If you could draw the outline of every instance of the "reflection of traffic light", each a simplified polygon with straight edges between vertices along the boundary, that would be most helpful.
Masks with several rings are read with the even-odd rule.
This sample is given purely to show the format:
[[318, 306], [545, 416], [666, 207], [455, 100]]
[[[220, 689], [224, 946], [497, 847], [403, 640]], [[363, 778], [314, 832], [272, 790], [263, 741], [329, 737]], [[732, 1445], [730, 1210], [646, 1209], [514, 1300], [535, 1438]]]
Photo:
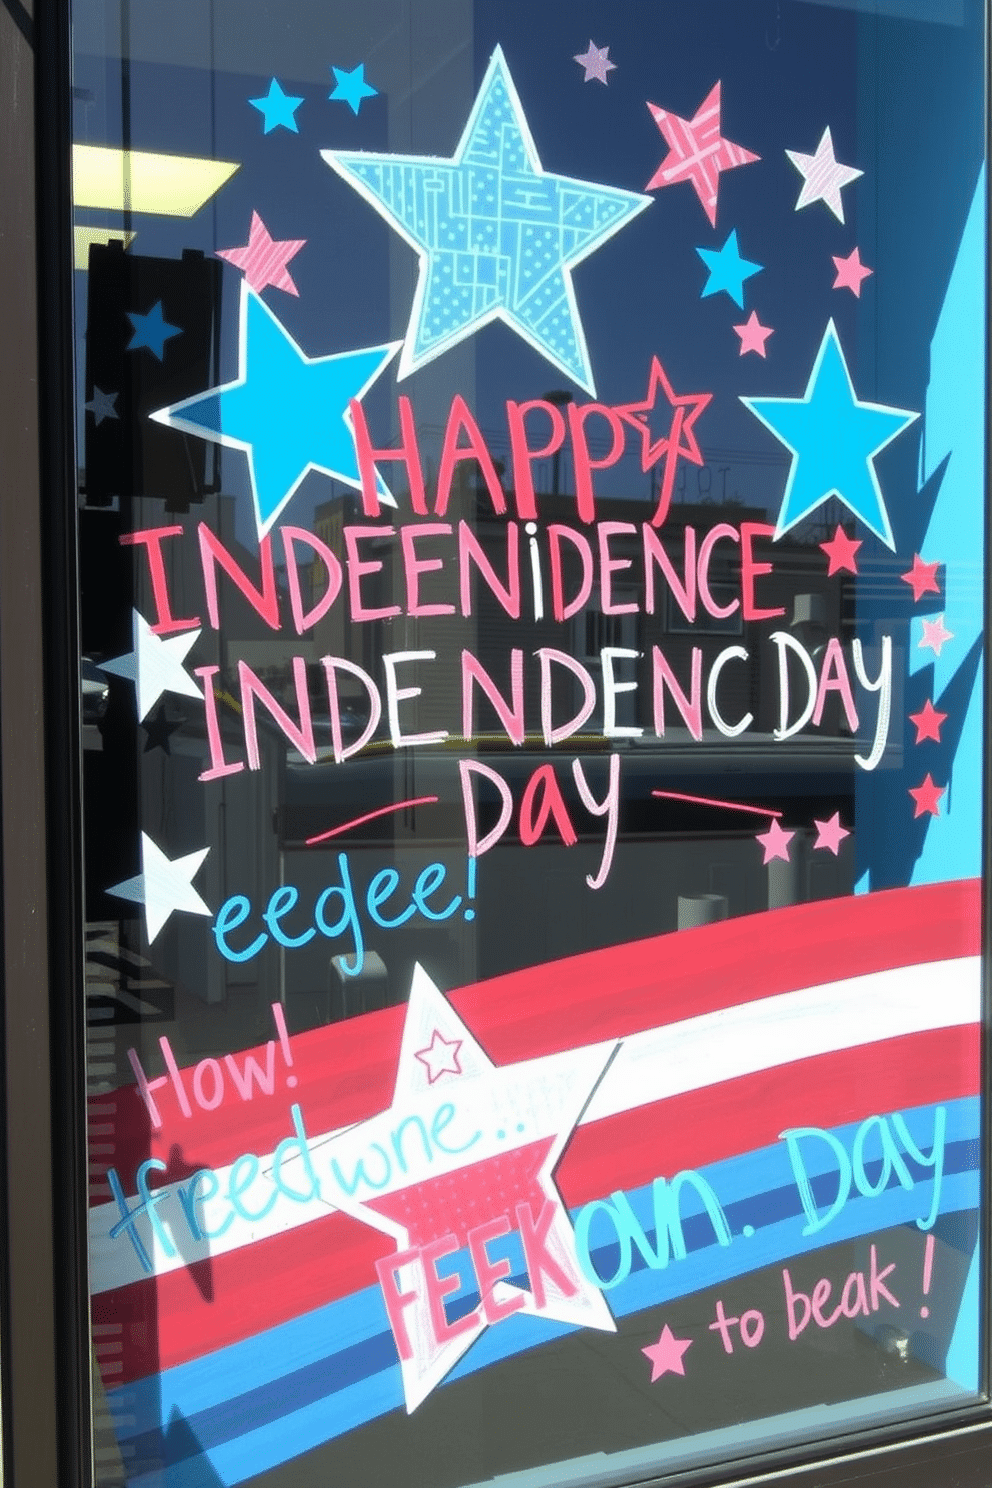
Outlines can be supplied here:
[[136, 256], [114, 241], [91, 247], [89, 261], [86, 346], [85, 496], [88, 506], [108, 506], [116, 496], [125, 504], [132, 495], [163, 498], [167, 511], [182, 512], [217, 489], [218, 447], [155, 423], [146, 415], [217, 384], [222, 264], [190, 249], [179, 260]]

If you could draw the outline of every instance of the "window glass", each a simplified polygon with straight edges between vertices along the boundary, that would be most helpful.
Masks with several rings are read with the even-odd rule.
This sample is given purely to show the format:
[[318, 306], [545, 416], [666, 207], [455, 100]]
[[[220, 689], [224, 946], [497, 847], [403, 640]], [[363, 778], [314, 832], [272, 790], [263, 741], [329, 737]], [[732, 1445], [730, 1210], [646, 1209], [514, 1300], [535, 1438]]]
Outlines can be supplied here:
[[627, 1482], [788, 1445], [809, 1453], [870, 1428], [976, 1404], [984, 1392], [979, 1255], [985, 351], [984, 8], [974, 0], [670, 0], [666, 3], [473, 0], [75, 0], [73, 164], [94, 1428], [98, 1485], [401, 1483], [416, 1488]]

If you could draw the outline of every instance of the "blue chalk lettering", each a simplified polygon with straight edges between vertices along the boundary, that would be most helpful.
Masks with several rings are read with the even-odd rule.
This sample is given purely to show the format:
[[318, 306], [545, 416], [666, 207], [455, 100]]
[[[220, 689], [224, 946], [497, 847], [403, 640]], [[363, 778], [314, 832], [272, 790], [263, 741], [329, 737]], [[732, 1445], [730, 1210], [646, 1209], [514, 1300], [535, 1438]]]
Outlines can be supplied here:
[[380, 1190], [388, 1184], [392, 1175], [392, 1163], [386, 1150], [379, 1143], [373, 1143], [370, 1151], [379, 1152], [383, 1165], [383, 1175], [380, 1182], [373, 1179], [366, 1168], [364, 1158], [358, 1160], [351, 1179], [347, 1179], [342, 1171], [337, 1159], [332, 1159], [331, 1165], [332, 1172], [340, 1188], [349, 1196], [353, 1196], [361, 1183], [374, 1190]]
[[[342, 884], [327, 887], [320, 896], [315, 907], [314, 917], [318, 929], [329, 939], [335, 939], [350, 926], [353, 938], [353, 964], [349, 965], [347, 959], [342, 956], [341, 965], [346, 975], [357, 976], [362, 970], [364, 963], [364, 941], [351, 879], [347, 854], [339, 853], [338, 863]], [[340, 918], [332, 925], [328, 925], [323, 913], [328, 902], [335, 895], [341, 899], [342, 907]]]
[[298, 948], [308, 943], [316, 934], [316, 929], [312, 926], [296, 937], [286, 934], [280, 927], [280, 922], [297, 904], [299, 897], [298, 890], [289, 884], [275, 889], [263, 914], [263, 918], [274, 939], [285, 948]]
[[237, 951], [228, 945], [226, 937], [228, 931], [236, 929], [242, 925], [251, 913], [251, 903], [244, 895], [233, 895], [221, 906], [212, 929], [219, 951], [229, 961], [240, 963], [250, 960], [261, 951], [269, 938], [263, 931], [243, 951]]
[[380, 914], [379, 907], [392, 895], [399, 883], [399, 874], [394, 868], [387, 868], [377, 873], [369, 884], [366, 899], [368, 912], [373, 921], [381, 927], [387, 929], [396, 928], [407, 922], [415, 914], [416, 906], [412, 903], [396, 917], [389, 919]]
[[[194, 1175], [186, 1188], [179, 1187], [178, 1196], [192, 1234], [195, 1240], [218, 1238], [226, 1232], [235, 1217], [232, 1210], [217, 1228], [209, 1229], [196, 1211], [197, 1204], [203, 1204], [216, 1196], [220, 1189], [220, 1183], [217, 1173], [211, 1169], [202, 1169]], [[208, 1191], [198, 1192], [201, 1185]]]
[[278, 1189], [274, 1188], [260, 1211], [252, 1212], [242, 1203], [242, 1197], [252, 1185], [259, 1174], [260, 1166], [257, 1156], [251, 1152], [238, 1157], [232, 1165], [229, 1173], [228, 1197], [236, 1213], [242, 1218], [251, 1222], [259, 1221], [269, 1213], [278, 1199]]
[[[305, 1203], [320, 1197], [320, 1184], [311, 1160], [301, 1110], [298, 1104], [291, 1106], [291, 1114], [296, 1136], [284, 1138], [276, 1148], [274, 1153], [272, 1177], [278, 1191], [294, 1202]], [[310, 1190], [304, 1194], [300, 1192], [286, 1182], [282, 1175], [282, 1164], [288, 1152], [294, 1148], [301, 1154], [305, 1172], [310, 1180]]]
[[448, 1154], [456, 1154], [465, 1151], [475, 1143], [482, 1135], [481, 1130], [476, 1130], [468, 1140], [460, 1145], [447, 1145], [442, 1139], [440, 1134], [444, 1131], [454, 1118], [457, 1109], [451, 1102], [445, 1102], [436, 1110], [431, 1127], [431, 1136], [436, 1146]]
[[[846, 1203], [852, 1183], [852, 1166], [846, 1150], [840, 1141], [829, 1131], [816, 1127], [800, 1127], [781, 1132], [780, 1139], [786, 1140], [788, 1153], [801, 1202], [808, 1222], [802, 1231], [803, 1237], [812, 1234], [825, 1227], [840, 1211]], [[818, 1139], [828, 1144], [836, 1160], [838, 1185], [836, 1195], [824, 1216], [820, 1218], [799, 1142], [805, 1139]]]
[[445, 920], [455, 913], [462, 903], [462, 896], [457, 893], [443, 910], [433, 911], [426, 902], [427, 898], [439, 889], [447, 876], [447, 870], [441, 862], [435, 862], [424, 868], [417, 878], [412, 893], [413, 902], [426, 919], [437, 922]]
[[930, 1155], [926, 1156], [913, 1139], [901, 1114], [895, 1112], [891, 1118], [898, 1136], [912, 1159], [923, 1167], [933, 1167], [934, 1173], [931, 1206], [927, 1217], [916, 1220], [918, 1228], [924, 1232], [931, 1229], [939, 1212], [944, 1159], [946, 1128], [946, 1108], [941, 1104], [934, 1109], [934, 1133]]

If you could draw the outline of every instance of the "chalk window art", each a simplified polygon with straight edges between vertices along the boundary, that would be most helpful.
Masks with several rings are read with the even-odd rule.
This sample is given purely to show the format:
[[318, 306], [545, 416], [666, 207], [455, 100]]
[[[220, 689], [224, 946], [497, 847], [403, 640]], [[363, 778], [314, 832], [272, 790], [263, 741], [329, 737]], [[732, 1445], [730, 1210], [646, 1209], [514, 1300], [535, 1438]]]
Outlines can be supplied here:
[[99, 1485], [618, 1483], [790, 1449], [796, 1461], [982, 1401], [980, 1219], [985, 325], [984, 10], [975, 0], [594, 5], [228, 0], [77, 0], [73, 7], [80, 558], [94, 1417]]

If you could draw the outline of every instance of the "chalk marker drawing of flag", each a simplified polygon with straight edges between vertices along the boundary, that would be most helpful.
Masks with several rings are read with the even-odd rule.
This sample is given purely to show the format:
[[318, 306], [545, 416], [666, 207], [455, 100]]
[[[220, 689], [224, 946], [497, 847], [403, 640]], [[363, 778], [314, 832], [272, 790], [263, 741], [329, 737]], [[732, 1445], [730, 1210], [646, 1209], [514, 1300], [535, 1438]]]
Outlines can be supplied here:
[[[154, 1131], [135, 1087], [114, 1092], [120, 1201], [98, 1192], [90, 1214], [94, 1324], [121, 1339], [103, 1380], [133, 1485], [180, 1484], [190, 1461], [167, 1450], [168, 1423], [179, 1412], [219, 1481], [235, 1484], [396, 1409], [413, 1411], [436, 1387], [583, 1327], [610, 1335], [617, 1319], [813, 1249], [896, 1225], [932, 1222], [937, 1175], [909, 1151], [911, 1180], [838, 1203], [837, 1150], [867, 1118], [895, 1112], [919, 1156], [929, 1154], [939, 1106], [947, 1122], [938, 1209], [942, 1215], [978, 1206], [980, 1030], [980, 884], [972, 879], [817, 902], [588, 953], [441, 995], [421, 969], [406, 1008], [392, 1008], [292, 1038], [294, 1086], [184, 1116], [166, 1088], [158, 1091], [163, 1127]], [[688, 1170], [703, 1180], [678, 1192], [680, 1249], [664, 1254], [654, 1181]], [[812, 1225], [780, 1134], [802, 1126], [831, 1134], [806, 1150]], [[645, 1243], [620, 1243], [610, 1197], [620, 1191]], [[134, 1175], [149, 1158], [160, 1161], [153, 1201], [141, 1210]], [[719, 1197], [715, 1216], [702, 1191]]]

